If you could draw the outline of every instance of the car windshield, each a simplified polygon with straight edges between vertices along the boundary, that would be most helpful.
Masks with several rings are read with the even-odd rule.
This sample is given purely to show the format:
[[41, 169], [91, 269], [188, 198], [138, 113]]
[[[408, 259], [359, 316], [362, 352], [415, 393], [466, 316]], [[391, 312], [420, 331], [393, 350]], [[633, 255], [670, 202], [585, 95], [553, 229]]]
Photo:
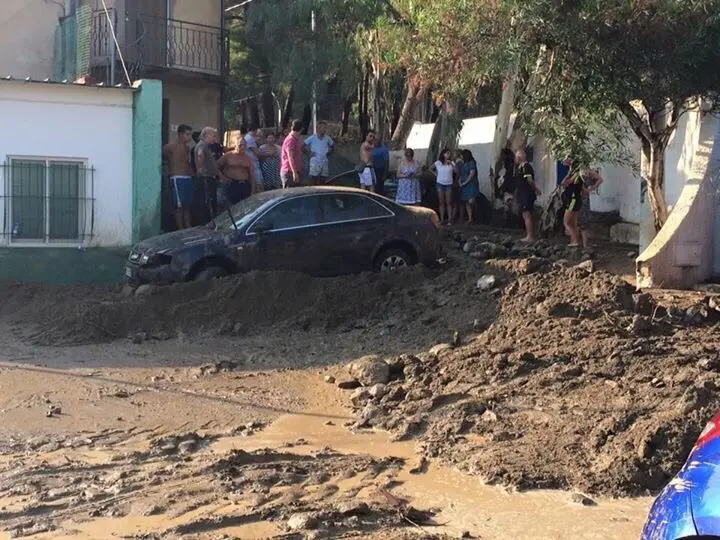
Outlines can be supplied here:
[[[209, 225], [217, 229], [240, 227], [246, 224], [249, 218], [259, 209], [267, 203], [277, 198], [278, 195], [271, 192], [267, 192], [252, 196], [238, 203], [231, 207], [229, 212], [225, 211], [218, 215]], [[233, 219], [236, 224], [233, 226]]]

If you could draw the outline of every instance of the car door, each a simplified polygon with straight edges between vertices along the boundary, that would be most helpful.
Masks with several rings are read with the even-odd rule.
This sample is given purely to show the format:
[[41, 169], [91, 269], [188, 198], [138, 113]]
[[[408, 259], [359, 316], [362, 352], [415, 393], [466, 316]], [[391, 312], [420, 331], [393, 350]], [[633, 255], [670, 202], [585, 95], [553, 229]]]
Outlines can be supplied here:
[[327, 259], [327, 273], [349, 273], [372, 269], [372, 257], [378, 246], [382, 244], [384, 238], [389, 237], [394, 227], [395, 215], [392, 211], [369, 196], [353, 193], [333, 193], [322, 195], [323, 233], [320, 239], [323, 251]]
[[303, 195], [283, 200], [259, 217], [246, 231], [246, 240], [243, 247], [245, 264], [250, 270], [282, 270], [312, 273], [318, 263], [318, 259], [321, 255], [317, 240], [322, 219], [320, 201], [316, 195]]

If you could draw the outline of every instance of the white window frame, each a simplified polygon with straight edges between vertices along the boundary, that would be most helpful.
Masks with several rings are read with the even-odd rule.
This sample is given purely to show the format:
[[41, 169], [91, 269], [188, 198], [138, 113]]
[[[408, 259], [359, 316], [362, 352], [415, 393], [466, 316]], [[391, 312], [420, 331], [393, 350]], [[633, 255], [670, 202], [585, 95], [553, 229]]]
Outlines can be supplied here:
[[[89, 189], [88, 182], [92, 181], [87, 173], [90, 171], [88, 158], [32, 155], [7, 155], [5, 161], [5, 180], [2, 188], [5, 202], [0, 210], [4, 214], [3, 218], [8, 225], [9, 230], [5, 240], [5, 247], [46, 247], [50, 248], [63, 247], [76, 247], [85, 243], [89, 239], [84, 238], [83, 232], [88, 229], [88, 221], [93, 217], [82, 210], [82, 204], [88, 204], [88, 197]], [[49, 233], [50, 222], [49, 217], [49, 197], [46, 196], [44, 212], [45, 222], [44, 239], [26, 239], [14, 240], [12, 232], [14, 225], [12, 213], [12, 202], [13, 198], [12, 183], [13, 161], [45, 161], [45, 194], [49, 193], [49, 177], [50, 165], [54, 163], [61, 164], [77, 164], [79, 168], [85, 171], [83, 184], [82, 179], [78, 178], [78, 237], [74, 239], [49, 239]], [[92, 206], [90, 206], [90, 214], [92, 213]]]

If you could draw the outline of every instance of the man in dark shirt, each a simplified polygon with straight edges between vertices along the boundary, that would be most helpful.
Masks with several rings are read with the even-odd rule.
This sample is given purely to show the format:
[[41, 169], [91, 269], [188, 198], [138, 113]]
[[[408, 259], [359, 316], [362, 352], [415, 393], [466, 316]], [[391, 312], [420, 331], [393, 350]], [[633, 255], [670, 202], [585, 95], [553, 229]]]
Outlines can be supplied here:
[[384, 186], [389, 170], [389, 148], [382, 142], [381, 138], [378, 137], [375, 142], [375, 147], [372, 153], [372, 164], [376, 178], [376, 193], [384, 196]]
[[518, 211], [522, 217], [525, 225], [526, 235], [521, 241], [530, 243], [535, 241], [533, 221], [533, 215], [534, 205], [537, 198], [542, 193], [535, 184], [534, 169], [527, 159], [525, 151], [519, 150], [515, 153], [516, 163], [514, 179], [515, 193], [515, 201], [517, 205]]

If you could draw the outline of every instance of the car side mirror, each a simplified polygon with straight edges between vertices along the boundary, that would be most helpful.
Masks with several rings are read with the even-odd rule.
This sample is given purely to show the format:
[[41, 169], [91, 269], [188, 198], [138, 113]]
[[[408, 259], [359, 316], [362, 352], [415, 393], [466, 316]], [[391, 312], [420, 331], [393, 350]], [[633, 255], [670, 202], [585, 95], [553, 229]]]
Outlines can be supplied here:
[[253, 232], [257, 233], [258, 234], [263, 234], [268, 232], [272, 230], [273, 226], [272, 223], [264, 222], [263, 222], [256, 224], [253, 228]]

